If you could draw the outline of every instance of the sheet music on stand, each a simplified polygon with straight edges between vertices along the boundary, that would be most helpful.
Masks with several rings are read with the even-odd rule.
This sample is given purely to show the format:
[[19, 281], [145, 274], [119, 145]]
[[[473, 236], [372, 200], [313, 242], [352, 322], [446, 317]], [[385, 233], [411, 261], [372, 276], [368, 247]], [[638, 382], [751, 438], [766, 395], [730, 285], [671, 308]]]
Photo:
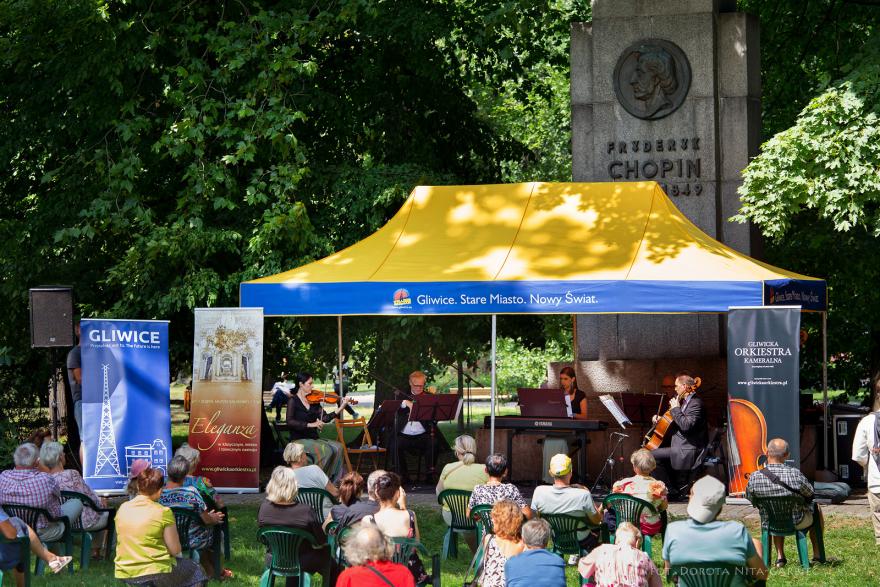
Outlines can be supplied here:
[[598, 396], [600, 400], [622, 428], [626, 429], [626, 425], [631, 425], [632, 423], [610, 394], [606, 394]]

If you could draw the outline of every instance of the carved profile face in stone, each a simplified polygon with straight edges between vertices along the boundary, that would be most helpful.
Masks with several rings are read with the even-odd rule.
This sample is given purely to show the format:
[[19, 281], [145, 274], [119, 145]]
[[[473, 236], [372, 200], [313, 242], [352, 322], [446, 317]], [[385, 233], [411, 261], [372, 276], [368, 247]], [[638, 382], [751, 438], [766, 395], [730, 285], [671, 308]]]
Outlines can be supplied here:
[[614, 72], [614, 90], [619, 102], [629, 113], [638, 118], [648, 120], [660, 119], [674, 112], [685, 99], [690, 85], [690, 66], [682, 50], [670, 42], [657, 39], [639, 41], [627, 48], [619, 59]]

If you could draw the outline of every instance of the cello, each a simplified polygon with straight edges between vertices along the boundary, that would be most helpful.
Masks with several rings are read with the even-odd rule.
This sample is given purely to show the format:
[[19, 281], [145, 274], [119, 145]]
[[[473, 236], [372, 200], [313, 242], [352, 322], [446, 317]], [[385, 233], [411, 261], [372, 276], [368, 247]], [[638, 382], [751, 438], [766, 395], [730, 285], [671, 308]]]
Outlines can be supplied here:
[[[665, 436], [674, 422], [670, 408], [661, 416], [644, 437], [642, 447], [650, 450], [654, 450], [660, 447]], [[695, 377], [693, 386], [687, 388], [676, 396], [680, 404], [685, 397], [697, 391], [701, 384], [701, 378]]]
[[730, 469], [729, 490], [732, 495], [741, 495], [745, 493], [749, 478], [754, 472], [764, 467], [766, 463], [767, 445], [767, 425], [763, 414], [759, 408], [750, 401], [736, 398], [728, 401], [728, 436]]

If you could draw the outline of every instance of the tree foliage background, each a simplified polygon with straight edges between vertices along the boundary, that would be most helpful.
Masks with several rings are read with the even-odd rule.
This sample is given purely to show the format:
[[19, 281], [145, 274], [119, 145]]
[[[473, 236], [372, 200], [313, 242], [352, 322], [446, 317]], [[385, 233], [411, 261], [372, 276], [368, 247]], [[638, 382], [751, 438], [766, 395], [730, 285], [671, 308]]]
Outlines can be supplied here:
[[[467, 0], [389, 2], [380, 0], [167, 2], [104, 0], [1, 0], [0, 5], [0, 225], [0, 294], [6, 315], [0, 337], [0, 406], [19, 407], [46, 400], [47, 352], [29, 350], [27, 289], [40, 284], [72, 284], [81, 316], [171, 319], [173, 371], [190, 369], [193, 307], [237, 305], [239, 282], [304, 264], [355, 242], [385, 223], [415, 185], [567, 178], [570, 174], [567, 108], [568, 22], [589, 17], [589, 9], [574, 1], [475, 2]], [[394, 321], [346, 320], [346, 339], [367, 341], [366, 372], [398, 365], [399, 370], [480, 356], [488, 338], [488, 325], [479, 320], [411, 318]], [[287, 356], [289, 369], [325, 371], [335, 356], [335, 319], [267, 320], [267, 365], [276, 369]], [[538, 345], [544, 336], [541, 322], [512, 323]]]
[[[755, 222], [767, 238], [767, 255], [772, 263], [811, 275], [826, 277], [829, 285], [829, 344], [831, 386], [856, 390], [863, 379], [870, 378], [875, 395], [880, 381], [880, 297], [874, 284], [880, 275], [877, 252], [880, 247], [880, 98], [880, 45], [876, 36], [880, 19], [880, 2], [868, 1], [815, 0], [807, 2], [744, 2], [745, 8], [757, 11], [762, 20], [763, 118], [766, 139], [761, 154], [746, 168], [740, 194], [744, 205], [738, 219]], [[820, 355], [818, 322], [811, 322], [812, 342], [805, 350], [811, 360], [805, 364], [807, 380], [818, 386]]]
[[[236, 305], [239, 281], [304, 264], [355, 242], [385, 223], [415, 185], [569, 179], [571, 172], [568, 82], [570, 22], [590, 19], [589, 0], [410, 0], [151, 2], [144, 0], [0, 0], [0, 238], [0, 299], [5, 311], [0, 333], [0, 409], [8, 432], [11, 410], [46, 401], [48, 353], [29, 349], [27, 289], [54, 282], [73, 285], [81, 316], [171, 319], [173, 370], [189, 371], [193, 307]], [[870, 284], [876, 273], [876, 51], [864, 45], [877, 29], [880, 7], [874, 0], [741, 0], [738, 8], [759, 15], [762, 26], [763, 118], [766, 138], [775, 137], [748, 171], [744, 214], [768, 234], [768, 260], [810, 274], [828, 276], [831, 287], [831, 350], [851, 382], [869, 371], [868, 356], [880, 356], [880, 309]], [[358, 341], [359, 373], [368, 378], [378, 371], [398, 386], [409, 369], [478, 359], [488, 343], [488, 318], [346, 319], [346, 345]], [[273, 370], [287, 356], [289, 368], [327, 372], [335, 354], [335, 319], [267, 320], [266, 365]], [[567, 345], [567, 323], [556, 319], [504, 318], [501, 332], [538, 348], [550, 338]]]

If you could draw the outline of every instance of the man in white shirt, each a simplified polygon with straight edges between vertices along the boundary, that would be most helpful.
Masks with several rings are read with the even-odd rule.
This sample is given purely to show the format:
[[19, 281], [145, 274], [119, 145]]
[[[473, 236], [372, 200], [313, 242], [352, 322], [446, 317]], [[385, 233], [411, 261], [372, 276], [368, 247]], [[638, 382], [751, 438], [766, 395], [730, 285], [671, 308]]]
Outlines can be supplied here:
[[281, 411], [282, 407], [286, 407], [291, 396], [292, 384], [288, 382], [286, 373], [282, 372], [280, 376], [279, 381], [275, 382], [272, 388], [273, 396], [271, 401], [267, 409], [271, 411], [274, 407], [276, 411], [275, 422], [281, 422]]
[[873, 412], [863, 418], [857, 426], [852, 451], [852, 460], [859, 463], [867, 472], [868, 499], [871, 512], [876, 545], [880, 545], [880, 469], [878, 469], [878, 460], [880, 460], [880, 424], [877, 417], [878, 412]]
[[[409, 421], [409, 413], [414, 403], [409, 400], [403, 400], [401, 407], [399, 422], [403, 424], [397, 436], [397, 446], [399, 471], [404, 484], [411, 483], [405, 457], [407, 452], [418, 455], [424, 455], [427, 469], [425, 482], [431, 485], [434, 481], [438, 450], [436, 435], [436, 422], [430, 421]], [[426, 383], [426, 375], [420, 371], [415, 371], [409, 375], [410, 394], [415, 399], [424, 392]]]

